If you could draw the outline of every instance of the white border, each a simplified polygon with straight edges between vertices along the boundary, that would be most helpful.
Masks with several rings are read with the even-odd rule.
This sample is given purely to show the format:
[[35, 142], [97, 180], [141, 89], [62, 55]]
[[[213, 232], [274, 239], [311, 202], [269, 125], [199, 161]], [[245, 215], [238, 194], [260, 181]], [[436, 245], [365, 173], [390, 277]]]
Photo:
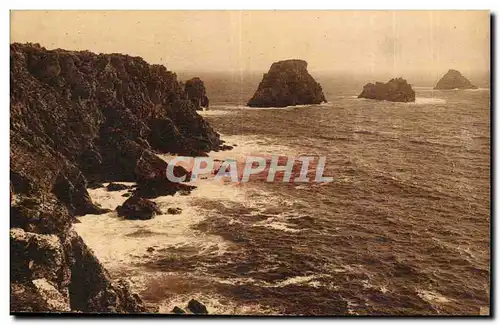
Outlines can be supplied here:
[[[353, 0], [330, 3], [323, 0], [293, 1], [283, 1], [279, 3], [261, 0], [245, 1], [206, 1], [194, 0], [170, 3], [163, 3], [159, 1], [144, 0], [138, 1], [104, 1], [89, 0], [82, 2], [56, 1], [4, 1], [1, 5], [0, 18], [2, 30], [0, 34], [1, 40], [5, 50], [0, 52], [2, 65], [0, 74], [2, 82], [1, 92], [3, 107], [0, 111], [0, 129], [2, 141], [0, 141], [0, 163], [5, 177], [5, 181], [0, 188], [0, 198], [6, 203], [9, 193], [8, 185], [9, 151], [8, 141], [9, 127], [9, 56], [6, 43], [10, 43], [9, 36], [9, 9], [118, 9], [122, 10], [129, 9], [155, 10], [162, 9], [191, 9], [227, 10], [236, 9], [324, 9], [347, 10], [363, 10], [368, 9], [387, 10], [391, 9], [406, 10], [418, 9], [422, 10], [457, 9], [464, 10], [468, 9], [489, 10], [499, 15], [499, 1], [476, 0], [472, 1], [456, 1], [443, 4], [434, 0], [422, 0], [413, 2], [405, 1], [365, 1]], [[1, 270], [2, 276], [0, 291], [0, 301], [2, 321], [13, 322], [14, 318], [9, 316], [9, 257]], [[9, 252], [9, 242], [7, 238], [9, 223], [9, 208], [6, 204], [2, 206], [2, 217], [4, 229], [1, 239], [3, 253]], [[360, 318], [348, 319], [295, 319], [302, 323], [312, 321], [332, 321], [338, 323], [358, 323], [367, 320]], [[496, 263], [495, 274], [494, 293], [498, 293], [498, 251], [493, 251]], [[158, 318], [157, 321], [166, 322], [202, 322], [208, 319], [202, 319], [194, 320], [190, 319], [184, 320]], [[282, 319], [258, 319], [245, 321], [256, 323], [265, 323], [279, 321], [289, 321], [290, 317]], [[415, 323], [438, 324], [444, 320], [438, 319], [412, 319]], [[151, 319], [129, 319], [121, 318], [112, 320], [120, 322], [125, 321], [140, 324], [144, 324]], [[89, 319], [82, 322], [103, 323], [112, 319], [93, 320]], [[500, 202], [498, 188], [493, 202]], [[477, 319], [461, 320], [474, 323], [483, 321]], [[497, 113], [494, 121], [497, 128], [500, 124]], [[387, 319], [369, 319], [373, 321], [386, 323]], [[68, 323], [72, 319], [62, 319], [57, 322]], [[30, 323], [40, 322], [42, 319], [24, 321]], [[495, 131], [494, 143], [498, 144], [498, 138]], [[239, 320], [235, 318], [224, 319], [231, 322]], [[495, 54], [495, 60], [498, 64], [498, 50]], [[498, 85], [495, 84], [495, 92], [498, 96]], [[498, 40], [498, 34], [495, 32], [495, 44]], [[496, 185], [499, 177], [497, 172], [495, 179]], [[500, 22], [496, 16], [496, 25]], [[447, 321], [456, 322], [455, 318]], [[46, 321], [54, 322], [53, 318]], [[497, 164], [491, 168], [498, 167], [498, 160]], [[396, 321], [404, 321], [404, 318]]]

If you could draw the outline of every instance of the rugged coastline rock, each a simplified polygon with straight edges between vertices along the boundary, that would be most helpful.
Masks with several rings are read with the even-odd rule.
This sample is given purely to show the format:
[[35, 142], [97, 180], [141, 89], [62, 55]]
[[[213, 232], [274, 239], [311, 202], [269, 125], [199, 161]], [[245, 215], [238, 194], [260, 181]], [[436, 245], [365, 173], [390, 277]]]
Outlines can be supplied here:
[[209, 100], [206, 94], [206, 90], [203, 82], [200, 78], [196, 77], [186, 81], [184, 89], [188, 99], [193, 103], [197, 110], [202, 110], [203, 108], [208, 109], [209, 105]]
[[137, 182], [136, 194], [174, 193], [182, 188], [165, 180], [166, 163], [154, 153], [161, 152], [185, 155], [201, 155], [221, 147], [219, 136], [201, 116], [196, 113], [196, 107], [187, 97], [175, 74], [160, 65], [149, 65], [142, 58], [119, 54], [96, 54], [86, 51], [48, 50], [36, 44], [15, 44], [10, 44], [10, 160], [11, 212], [10, 216], [11, 238], [11, 312], [39, 311], [52, 312], [76, 311], [95, 312], [145, 312], [149, 310], [123, 281], [114, 281], [83, 241], [71, 228], [76, 216], [107, 212], [94, 204], [86, 190], [87, 186], [107, 182]]
[[326, 101], [321, 87], [307, 71], [307, 62], [303, 60], [292, 59], [276, 62], [272, 64], [268, 73], [264, 74], [263, 79], [260, 83], [257, 90], [251, 99], [249, 100], [247, 105], [251, 107], [281, 107], [310, 104], [319, 104]]
[[474, 85], [457, 70], [451, 69], [438, 81], [438, 82], [434, 88], [435, 89], [447, 90], [452, 89], [476, 89], [478, 88]]
[[375, 84], [371, 83], [366, 84], [363, 88], [362, 92], [357, 98], [363, 98], [379, 100], [383, 100], [395, 102], [415, 102], [415, 93], [410, 84], [408, 84], [406, 80], [402, 78], [395, 78], [390, 80], [387, 83], [377, 82]]

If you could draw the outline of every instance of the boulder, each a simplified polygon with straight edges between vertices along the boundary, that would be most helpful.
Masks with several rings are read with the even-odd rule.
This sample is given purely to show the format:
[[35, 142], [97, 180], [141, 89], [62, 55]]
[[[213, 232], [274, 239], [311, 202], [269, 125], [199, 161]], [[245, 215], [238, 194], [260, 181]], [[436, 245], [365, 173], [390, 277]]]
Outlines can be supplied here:
[[457, 70], [451, 69], [439, 80], [434, 89], [448, 90], [451, 89], [474, 89], [478, 88], [474, 85]]
[[131, 220], [146, 220], [154, 218], [154, 216], [162, 213], [157, 204], [147, 199], [135, 195], [130, 197], [121, 205], [116, 208], [118, 216]]
[[395, 102], [415, 102], [415, 93], [410, 84], [408, 84], [406, 80], [402, 78], [396, 78], [390, 80], [386, 83], [376, 82], [375, 84], [371, 83], [366, 84], [363, 89], [362, 93], [357, 98], [363, 98], [379, 100], [383, 100]]
[[292, 59], [290, 60], [279, 61], [272, 64], [268, 73], [264, 74], [263, 78], [259, 85], [257, 90], [251, 99], [246, 103], [250, 107], [281, 107], [310, 104], [319, 104], [326, 101], [321, 87], [308, 72], [307, 67], [307, 62], [303, 60]]
[[168, 208], [167, 212], [168, 214], [177, 215], [182, 213], [182, 209], [177, 207], [170, 207], [172, 208]]
[[200, 302], [194, 299], [191, 299], [188, 304], [188, 307], [187, 307], [192, 313], [197, 314], [208, 314], [208, 311], [205, 305], [204, 305]]

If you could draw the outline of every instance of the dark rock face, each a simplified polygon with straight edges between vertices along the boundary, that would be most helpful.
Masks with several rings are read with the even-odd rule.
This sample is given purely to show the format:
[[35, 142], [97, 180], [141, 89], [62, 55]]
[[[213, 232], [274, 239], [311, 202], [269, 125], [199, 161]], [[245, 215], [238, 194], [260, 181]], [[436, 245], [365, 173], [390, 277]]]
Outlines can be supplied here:
[[107, 272], [80, 238], [74, 231], [68, 230], [61, 237], [59, 231], [55, 228], [56, 233], [43, 234], [26, 231], [20, 228], [11, 228], [10, 232], [11, 254], [11, 311], [46, 312], [52, 311], [113, 312], [144, 312], [149, 311], [139, 297], [132, 295], [127, 284], [122, 281], [112, 281]]
[[477, 87], [475, 86], [457, 70], [450, 69], [443, 77], [439, 80], [434, 89], [444, 89], [442, 90], [451, 89], [477, 89]]
[[247, 105], [251, 107], [281, 107], [310, 104], [319, 104], [326, 101], [321, 87], [307, 71], [307, 62], [302, 60], [286, 60], [273, 63], [268, 73], [264, 74], [263, 79], [259, 85], [257, 90], [251, 99], [249, 100]]
[[219, 148], [222, 143], [217, 133], [196, 112], [196, 108], [186, 95], [175, 74], [160, 65], [150, 65], [141, 58], [118, 54], [96, 54], [86, 51], [47, 50], [35, 44], [16, 44], [10, 44], [10, 109], [11, 247], [11, 312], [34, 311], [141, 312], [148, 310], [123, 282], [112, 281], [106, 271], [77, 234], [72, 231], [74, 216], [106, 212], [93, 203], [86, 189], [89, 183], [100, 187], [102, 182], [123, 181], [138, 182], [136, 193], [152, 191], [148, 186], [154, 186], [153, 193], [174, 193], [180, 188], [166, 181], [165, 174], [166, 163], [153, 152], [167, 152], [185, 155], [197, 155]]
[[130, 220], [145, 220], [152, 219], [156, 215], [162, 213], [155, 203], [147, 199], [135, 195], [128, 198], [122, 205], [117, 207], [116, 209], [118, 216], [123, 217]]
[[381, 100], [385, 100], [395, 102], [415, 102], [415, 93], [410, 84], [408, 84], [406, 80], [402, 78], [395, 78], [386, 83], [376, 82], [375, 84], [371, 83], [366, 84], [363, 89], [362, 93], [357, 98], [363, 98]]
[[207, 308], [203, 304], [198, 301], [194, 299], [191, 299], [188, 304], [188, 308], [192, 313], [197, 314], [208, 314], [208, 312]]
[[202, 109], [202, 107], [207, 108], [209, 107], [209, 100], [206, 94], [206, 90], [203, 81], [199, 78], [195, 77], [186, 81], [185, 86], [185, 90], [187, 97], [193, 104], [196, 108], [198, 110]]

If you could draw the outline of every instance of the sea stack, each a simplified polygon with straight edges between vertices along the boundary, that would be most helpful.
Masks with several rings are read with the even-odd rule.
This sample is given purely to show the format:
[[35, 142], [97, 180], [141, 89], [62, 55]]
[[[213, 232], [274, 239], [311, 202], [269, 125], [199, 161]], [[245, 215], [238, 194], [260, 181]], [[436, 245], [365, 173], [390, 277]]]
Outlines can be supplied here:
[[312, 104], [319, 104], [326, 101], [321, 87], [307, 71], [307, 61], [295, 59], [274, 62], [270, 68], [268, 73], [264, 74], [263, 79], [260, 83], [257, 90], [251, 99], [249, 100], [247, 105], [251, 107], [281, 107]]
[[363, 98], [379, 100], [383, 100], [395, 102], [415, 102], [415, 93], [410, 84], [408, 84], [406, 80], [402, 78], [395, 78], [386, 83], [378, 82], [374, 83], [376, 84], [370, 83], [366, 84], [363, 89], [362, 93], [357, 98]]
[[474, 85], [457, 70], [451, 69], [439, 80], [434, 89], [448, 90], [451, 89], [476, 89], [478, 88]]
[[206, 94], [206, 90], [203, 82], [199, 77], [195, 77], [185, 82], [185, 92], [187, 97], [193, 104], [197, 110], [202, 110], [203, 108], [207, 109], [209, 105], [209, 100]]

